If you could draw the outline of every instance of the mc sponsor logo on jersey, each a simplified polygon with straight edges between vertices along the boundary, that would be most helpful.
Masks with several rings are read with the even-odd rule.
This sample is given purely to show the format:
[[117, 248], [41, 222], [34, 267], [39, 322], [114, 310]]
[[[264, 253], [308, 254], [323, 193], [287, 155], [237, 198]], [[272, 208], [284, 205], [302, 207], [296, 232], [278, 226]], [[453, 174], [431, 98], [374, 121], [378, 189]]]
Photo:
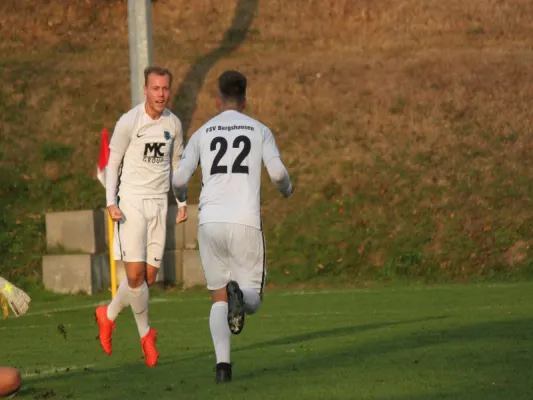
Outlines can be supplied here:
[[166, 143], [156, 142], [154, 143], [146, 143], [144, 151], [143, 161], [147, 163], [158, 164], [164, 162], [164, 154], [162, 150]]

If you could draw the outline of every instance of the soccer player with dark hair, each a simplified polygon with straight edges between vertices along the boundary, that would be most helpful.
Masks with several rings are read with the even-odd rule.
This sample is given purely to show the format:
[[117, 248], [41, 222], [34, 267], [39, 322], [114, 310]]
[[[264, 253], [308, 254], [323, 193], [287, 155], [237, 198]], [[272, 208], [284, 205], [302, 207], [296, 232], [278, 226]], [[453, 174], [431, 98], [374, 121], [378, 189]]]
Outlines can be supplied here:
[[230, 359], [230, 343], [232, 334], [239, 334], [244, 327], [245, 315], [256, 313], [261, 304], [266, 277], [265, 244], [260, 213], [260, 197], [262, 162], [266, 167], [269, 177], [285, 198], [289, 197], [293, 191], [290, 178], [283, 163], [273, 135], [268, 127], [243, 113], [246, 103], [247, 79], [242, 73], [230, 70], [219, 76], [217, 106], [220, 113], [206, 123], [191, 136], [173, 178], [173, 186], [178, 200], [186, 201], [187, 195], [186, 186], [199, 164], [202, 171], [202, 187], [200, 197], [198, 238], [201, 261], [212, 302], [209, 321], [216, 357], [216, 382], [227, 382], [232, 380], [232, 367]]

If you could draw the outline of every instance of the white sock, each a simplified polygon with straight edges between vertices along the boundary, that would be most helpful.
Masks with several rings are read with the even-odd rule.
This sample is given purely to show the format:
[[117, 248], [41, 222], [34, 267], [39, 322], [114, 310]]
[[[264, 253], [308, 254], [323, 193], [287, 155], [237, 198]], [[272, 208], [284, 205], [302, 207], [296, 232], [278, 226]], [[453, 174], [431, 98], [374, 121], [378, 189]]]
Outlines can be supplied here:
[[248, 314], [254, 314], [259, 308], [261, 304], [261, 298], [257, 290], [247, 287], [241, 287], [241, 290], [243, 293], [245, 305], [245, 312]]
[[228, 311], [228, 303], [224, 302], [217, 302], [212, 305], [209, 322], [213, 342], [215, 350], [216, 358], [216, 363], [230, 363], [231, 332], [229, 328], [227, 319]]
[[148, 315], [149, 295], [149, 290], [147, 285], [144, 280], [143, 283], [140, 287], [136, 288], [129, 288], [130, 305], [134, 315], [138, 329], [140, 337], [144, 337], [149, 331]]
[[107, 313], [107, 317], [112, 321], [114, 321], [123, 309], [129, 305], [129, 288], [127, 278], [125, 278], [120, 284], [114, 297], [111, 302], [108, 306]]

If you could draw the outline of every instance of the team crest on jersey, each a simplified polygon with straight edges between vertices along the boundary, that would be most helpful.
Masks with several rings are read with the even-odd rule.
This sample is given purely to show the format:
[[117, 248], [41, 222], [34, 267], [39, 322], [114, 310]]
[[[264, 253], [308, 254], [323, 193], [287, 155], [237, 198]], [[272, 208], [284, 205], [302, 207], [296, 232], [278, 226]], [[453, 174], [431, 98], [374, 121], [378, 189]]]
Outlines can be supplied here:
[[164, 137], [167, 141], [168, 140], [171, 138], [170, 132], [166, 131], [164, 131]]

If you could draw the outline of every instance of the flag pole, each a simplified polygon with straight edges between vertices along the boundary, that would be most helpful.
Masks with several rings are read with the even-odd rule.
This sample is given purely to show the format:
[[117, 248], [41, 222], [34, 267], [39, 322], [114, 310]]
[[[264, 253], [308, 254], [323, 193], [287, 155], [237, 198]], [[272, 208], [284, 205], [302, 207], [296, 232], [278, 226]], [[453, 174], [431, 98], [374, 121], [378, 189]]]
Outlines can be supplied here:
[[111, 218], [109, 213], [106, 209], [107, 218], [109, 247], [110, 274], [111, 286], [111, 295], [112, 299], [115, 297], [117, 289], [117, 284], [116, 263], [114, 257], [114, 222]]
[[3, 294], [0, 294], [0, 301], [2, 312], [4, 319], [7, 319], [9, 316], [9, 305], [7, 300]]
[[[109, 257], [110, 273], [110, 282], [112, 299], [115, 297], [117, 289], [117, 284], [116, 263], [114, 259], [114, 223], [106, 208], [105, 212], [107, 220]], [[107, 165], [109, 158], [109, 138], [107, 129], [103, 128], [101, 134], [100, 152], [97, 169], [97, 177], [104, 187], [106, 187], [106, 180], [105, 178]]]

